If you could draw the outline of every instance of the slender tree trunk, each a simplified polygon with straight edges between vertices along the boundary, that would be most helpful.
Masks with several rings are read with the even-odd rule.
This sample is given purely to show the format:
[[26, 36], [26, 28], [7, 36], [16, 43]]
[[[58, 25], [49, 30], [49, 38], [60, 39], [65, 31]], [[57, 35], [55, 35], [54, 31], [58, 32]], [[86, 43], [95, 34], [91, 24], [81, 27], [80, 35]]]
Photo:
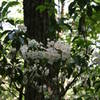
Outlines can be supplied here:
[[[47, 40], [47, 37], [49, 37], [48, 32], [49, 34], [48, 30], [49, 32], [49, 25], [51, 25], [50, 22], [51, 24], [50, 19], [55, 17], [53, 16], [49, 17], [48, 12], [46, 9], [45, 11], [41, 13], [38, 11], [36, 11], [37, 6], [42, 5], [40, 4], [44, 4], [45, 0], [25, 0], [23, 1], [24, 11], [24, 23], [27, 28], [27, 33], [29, 38], [34, 39], [35, 39], [39, 42], [41, 42], [45, 44], [46, 44]], [[44, 100], [43, 97], [43, 95], [38, 93], [37, 92], [36, 88], [32, 86], [32, 83], [31, 85], [29, 81], [25, 89], [25, 100]], [[55, 37], [55, 35], [52, 36]], [[55, 23], [54, 21], [53, 23]]]

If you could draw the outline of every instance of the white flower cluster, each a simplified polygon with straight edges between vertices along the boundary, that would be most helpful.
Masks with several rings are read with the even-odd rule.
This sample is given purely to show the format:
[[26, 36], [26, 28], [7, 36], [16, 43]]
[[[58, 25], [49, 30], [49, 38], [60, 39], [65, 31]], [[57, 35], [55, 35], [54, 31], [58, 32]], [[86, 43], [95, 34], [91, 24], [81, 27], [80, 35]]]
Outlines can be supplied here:
[[18, 24], [17, 26], [18, 30], [25, 32], [27, 31], [27, 27], [26, 26], [22, 24]]
[[[53, 64], [53, 63], [58, 61], [59, 59], [64, 60], [69, 59], [70, 55], [70, 46], [67, 44], [59, 40], [57, 42], [51, 41], [50, 40], [47, 44], [47, 48], [45, 48], [39, 44], [39, 43], [34, 40], [29, 40], [28, 45], [23, 45], [20, 49], [24, 59], [25, 59], [29, 58], [33, 60], [40, 59], [47, 59], [47, 60], [49, 64]], [[34, 47], [34, 45], [39, 47], [40, 45], [40, 50], [36, 50], [32, 49], [31, 50], [28, 48], [33, 47]]]
[[94, 64], [96, 64], [100, 65], [100, 53], [95, 51], [94, 50], [92, 60]]
[[33, 39], [32, 40], [28, 39], [28, 47], [30, 47], [39, 46], [39, 43]]
[[46, 50], [46, 57], [48, 60], [48, 62], [52, 64], [54, 62], [60, 59], [65, 60], [69, 58], [70, 56], [70, 46], [64, 42], [60, 40], [56, 41], [57, 42], [52, 41], [48, 42], [47, 46], [48, 48]]
[[62, 59], [64, 60], [69, 58], [70, 56], [70, 46], [64, 42], [63, 42], [59, 40], [59, 41], [56, 42], [54, 46], [56, 49], [61, 51], [62, 55]]
[[20, 49], [23, 57], [24, 59], [28, 58], [26, 56], [26, 54], [28, 50], [28, 46], [27, 45], [23, 45]]

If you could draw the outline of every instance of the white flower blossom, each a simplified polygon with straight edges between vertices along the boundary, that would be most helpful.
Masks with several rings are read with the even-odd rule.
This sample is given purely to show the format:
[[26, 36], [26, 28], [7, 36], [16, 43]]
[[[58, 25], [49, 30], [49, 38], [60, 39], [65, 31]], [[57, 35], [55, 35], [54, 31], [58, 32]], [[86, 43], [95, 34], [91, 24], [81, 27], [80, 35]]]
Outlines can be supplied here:
[[59, 50], [60, 50], [63, 44], [62, 43], [59, 39], [55, 44], [54, 47]]
[[27, 31], [27, 27], [26, 26], [22, 24], [18, 24], [17, 27], [20, 31], [26, 32]]
[[[70, 55], [70, 46], [67, 44], [59, 40], [57, 42], [51, 41], [47, 43], [47, 48], [44, 48], [43, 45], [41, 45], [36, 41], [33, 39], [28, 41], [28, 45], [25, 45], [21, 47], [21, 51], [24, 58], [25, 59], [29, 58], [35, 61], [36, 60], [42, 59], [40, 60], [45, 59], [47, 59], [47, 62], [52, 65], [53, 63], [58, 61], [60, 59], [65, 60], [69, 59]], [[33, 48], [35, 47], [33, 46], [38, 47], [37, 49], [37, 50], [32, 49], [32, 50], [27, 49], [31, 47]], [[39, 47], [41, 49], [39, 50], [38, 50]]]
[[70, 52], [62, 52], [62, 60], [65, 60], [70, 58]]
[[26, 59], [27, 49], [28, 51], [28, 46], [26, 45], [22, 45], [24, 46], [21, 46], [20, 50], [24, 59]]
[[42, 70], [42, 66], [40, 66], [39, 68], [40, 72]]
[[53, 47], [54, 45], [54, 41], [49, 41], [47, 44], [48, 49], [49, 47]]
[[28, 47], [39, 46], [39, 43], [33, 39], [32, 40], [28, 40]]
[[47, 87], [44, 83], [43, 88], [44, 89], [48, 88]]
[[100, 65], [100, 53], [96, 51], [94, 51], [92, 57], [93, 63], [96, 64]]
[[33, 60], [36, 59], [43, 59], [44, 58], [43, 55], [44, 55], [42, 51], [35, 51], [29, 50], [27, 53], [27, 57], [33, 59]]
[[35, 72], [37, 69], [37, 67], [35, 63], [34, 66], [32, 68]]
[[59, 40], [55, 43], [54, 47], [56, 48], [56, 49], [61, 51], [62, 56], [62, 60], [65, 60], [70, 57], [70, 46], [67, 44]]
[[66, 52], [70, 53], [70, 46], [67, 44], [59, 40], [55, 43], [54, 47], [58, 50], [62, 50], [61, 51], [66, 53]]
[[45, 58], [48, 59], [48, 63], [51, 64], [52, 64], [59, 59], [60, 59], [61, 56], [60, 55], [54, 48], [47, 48], [45, 54]]
[[48, 68], [45, 72], [46, 77], [49, 73], [49, 69]]

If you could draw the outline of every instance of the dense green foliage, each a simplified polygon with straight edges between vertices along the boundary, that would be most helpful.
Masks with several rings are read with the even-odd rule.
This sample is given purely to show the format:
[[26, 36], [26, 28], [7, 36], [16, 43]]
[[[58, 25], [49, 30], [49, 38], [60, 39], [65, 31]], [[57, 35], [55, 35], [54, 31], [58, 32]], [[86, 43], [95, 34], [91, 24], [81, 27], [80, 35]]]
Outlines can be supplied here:
[[[59, 54], [62, 54], [62, 49], [58, 49], [54, 47], [55, 43], [59, 40], [63, 41], [63, 43], [67, 43], [67, 45], [70, 45], [70, 55], [66, 59], [62, 60], [63, 56], [52, 63], [48, 62], [49, 60], [46, 58], [41, 59], [38, 57], [34, 59], [31, 59], [31, 57], [27, 58], [23, 57], [23, 53], [21, 50], [22, 46], [27, 46], [28, 51], [26, 51], [27, 55], [28, 56], [28, 52], [33, 51], [36, 53], [35, 51], [41, 51], [43, 52], [47, 50], [48, 52], [48, 46], [46, 47], [42, 44], [37, 45], [38, 43], [34, 41], [31, 42], [31, 47], [30, 44], [31, 39], [27, 38], [27, 33], [25, 27], [21, 25], [24, 23], [23, 19], [13, 18], [8, 17], [9, 12], [10, 14], [9, 8], [10, 8], [17, 5], [21, 7], [21, 2], [15, 1], [3, 1], [1, 6], [0, 9], [0, 41], [0, 100], [14, 100], [14, 98], [19, 98], [22, 93], [23, 97], [24, 100], [25, 87], [27, 82], [28, 81], [31, 85], [32, 83], [34, 88], [35, 86], [39, 93], [43, 92], [45, 99], [48, 100], [52, 97], [54, 96], [55, 100], [59, 100], [60, 97], [63, 100], [65, 97], [69, 100], [88, 100], [92, 99], [95, 100], [99, 100], [100, 98], [100, 49], [99, 51], [100, 45], [100, 27], [100, 1], [98, 0], [73, 0], [70, 4], [68, 8], [68, 13], [64, 14], [63, 10], [62, 12], [61, 10], [61, 17], [60, 15], [55, 24], [50, 27], [52, 33], [52, 29], [53, 30], [57, 33], [57, 37], [53, 42], [53, 46], [51, 43], [51, 48], [55, 48]], [[53, 2], [49, 4], [47, 0], [46, 3], [38, 6], [36, 10], [42, 12], [48, 9], [49, 11], [49, 16], [52, 16], [53, 14], [57, 15], [57, 10], [51, 6], [53, 5], [58, 6], [60, 5], [57, 5]], [[9, 29], [4, 29], [3, 23], [8, 23], [14, 27]], [[60, 0], [62, 6], [64, 4], [66, 0]], [[28, 78], [26, 77], [30, 77], [30, 81], [26, 79]], [[33, 66], [35, 64], [36, 68]], [[52, 57], [50, 61], [53, 59]], [[50, 72], [48, 72], [48, 68]], [[67, 55], [66, 52], [65, 55]], [[42, 65], [42, 70], [41, 68]]]

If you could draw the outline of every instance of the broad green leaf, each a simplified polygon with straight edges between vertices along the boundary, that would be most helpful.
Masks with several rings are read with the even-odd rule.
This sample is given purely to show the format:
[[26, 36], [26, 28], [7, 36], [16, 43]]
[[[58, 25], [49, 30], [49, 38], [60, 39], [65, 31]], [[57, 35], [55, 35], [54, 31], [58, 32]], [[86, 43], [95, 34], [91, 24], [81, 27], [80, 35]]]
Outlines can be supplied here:
[[95, 2], [100, 3], [100, 0], [94, 0]]
[[0, 8], [0, 12], [3, 8], [7, 3], [6, 1], [3, 1], [1, 7]]
[[19, 4], [19, 2], [15, 1], [10, 1], [12, 2], [8, 2], [4, 7], [1, 12], [2, 13], [2, 17], [4, 17], [8, 11], [9, 7], [11, 7]]

